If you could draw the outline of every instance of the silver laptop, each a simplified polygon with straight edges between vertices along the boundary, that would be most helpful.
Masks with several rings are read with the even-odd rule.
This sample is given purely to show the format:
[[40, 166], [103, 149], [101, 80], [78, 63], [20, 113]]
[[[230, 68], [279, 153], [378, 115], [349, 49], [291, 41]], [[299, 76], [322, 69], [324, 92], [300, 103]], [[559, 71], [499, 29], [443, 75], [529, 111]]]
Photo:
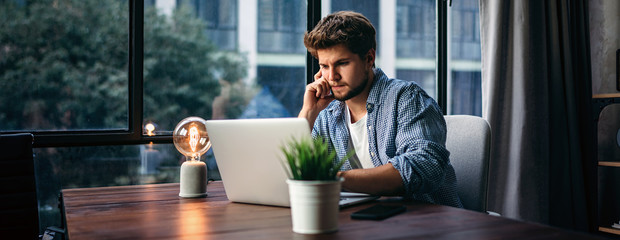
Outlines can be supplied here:
[[[214, 154], [228, 199], [235, 202], [290, 207], [287, 182], [288, 177], [282, 161], [284, 159], [280, 149], [289, 139], [311, 138], [309, 123], [304, 118], [266, 118], [264, 119], [207, 120], [206, 126]], [[376, 197], [358, 193], [342, 193], [340, 206], [344, 207], [376, 199]]]

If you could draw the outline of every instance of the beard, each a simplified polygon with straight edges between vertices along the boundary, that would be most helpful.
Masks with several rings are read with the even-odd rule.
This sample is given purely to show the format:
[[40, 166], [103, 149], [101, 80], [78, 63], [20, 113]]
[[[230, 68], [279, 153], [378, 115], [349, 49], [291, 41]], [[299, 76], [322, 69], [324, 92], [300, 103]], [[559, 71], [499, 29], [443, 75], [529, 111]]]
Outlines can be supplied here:
[[346, 92], [342, 95], [336, 95], [336, 93], [333, 93], [335, 99], [341, 101], [345, 101], [350, 99], [358, 95], [362, 92], [363, 92], [368, 83], [369, 80], [368, 75], [368, 70], [366, 70], [364, 74], [364, 77], [359, 85], [355, 87], [351, 90], [347, 92]]

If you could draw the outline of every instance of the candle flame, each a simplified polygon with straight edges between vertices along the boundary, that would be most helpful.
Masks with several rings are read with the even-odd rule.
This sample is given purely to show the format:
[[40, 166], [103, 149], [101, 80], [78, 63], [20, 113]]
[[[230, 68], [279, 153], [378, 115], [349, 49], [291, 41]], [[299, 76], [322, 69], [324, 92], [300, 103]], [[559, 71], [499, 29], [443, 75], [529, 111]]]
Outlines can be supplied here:
[[147, 135], [149, 136], [153, 136], [154, 135], [155, 125], [151, 123], [147, 123], [149, 124], [146, 124], [145, 129], [147, 131]]

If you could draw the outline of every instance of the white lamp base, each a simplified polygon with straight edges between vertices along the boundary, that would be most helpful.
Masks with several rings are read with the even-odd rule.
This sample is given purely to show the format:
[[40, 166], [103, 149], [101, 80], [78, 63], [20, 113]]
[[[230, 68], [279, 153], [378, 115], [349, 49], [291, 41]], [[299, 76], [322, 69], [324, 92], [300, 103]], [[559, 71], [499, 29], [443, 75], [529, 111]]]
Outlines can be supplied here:
[[207, 171], [206, 164], [201, 161], [186, 161], [181, 165], [180, 178], [180, 191], [179, 196], [186, 198], [193, 198], [206, 197], [207, 195], [206, 186], [207, 188]]

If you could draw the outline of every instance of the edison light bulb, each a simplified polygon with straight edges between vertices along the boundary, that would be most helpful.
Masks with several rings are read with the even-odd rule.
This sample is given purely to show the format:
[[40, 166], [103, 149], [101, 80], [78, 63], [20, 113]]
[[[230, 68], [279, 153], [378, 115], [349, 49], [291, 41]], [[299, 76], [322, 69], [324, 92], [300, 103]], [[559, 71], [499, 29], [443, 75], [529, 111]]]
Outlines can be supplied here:
[[199, 117], [188, 117], [178, 123], [173, 133], [173, 141], [175, 146], [180, 153], [186, 156], [187, 160], [193, 160], [197, 161], [200, 160], [200, 156], [210, 149], [211, 145], [205, 125], [206, 121]]
[[211, 145], [205, 125], [206, 121], [199, 117], [189, 117], [180, 121], [177, 125], [173, 133], [173, 142], [178, 151], [186, 157], [186, 161], [181, 165], [180, 182], [180, 191], [179, 196], [184, 197], [203, 197], [207, 195], [206, 190], [207, 179], [206, 174], [207, 173], [206, 164], [200, 160], [200, 156], [210, 149]]

